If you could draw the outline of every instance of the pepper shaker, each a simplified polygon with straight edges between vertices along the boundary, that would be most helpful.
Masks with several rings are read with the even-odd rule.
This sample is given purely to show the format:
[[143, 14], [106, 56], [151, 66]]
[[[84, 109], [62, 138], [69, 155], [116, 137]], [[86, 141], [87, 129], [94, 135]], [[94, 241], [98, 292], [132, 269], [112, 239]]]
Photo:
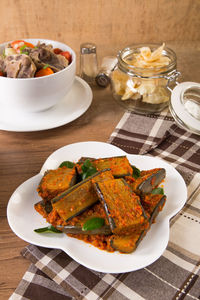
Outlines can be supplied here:
[[110, 81], [110, 75], [113, 70], [117, 64], [118, 60], [117, 57], [113, 56], [107, 56], [102, 59], [102, 62], [98, 73], [95, 79], [95, 80], [97, 84], [98, 85], [102, 87], [106, 87], [109, 85]]

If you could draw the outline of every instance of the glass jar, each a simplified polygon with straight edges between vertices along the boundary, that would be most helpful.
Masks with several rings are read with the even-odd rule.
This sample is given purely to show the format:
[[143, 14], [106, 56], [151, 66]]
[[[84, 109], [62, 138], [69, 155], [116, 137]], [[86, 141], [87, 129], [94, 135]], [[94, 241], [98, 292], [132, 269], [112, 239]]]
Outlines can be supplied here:
[[173, 50], [166, 47], [162, 49], [162, 57], [168, 57], [169, 65], [144, 68], [137, 67], [132, 64], [131, 63], [136, 55], [140, 54], [141, 47], [149, 47], [152, 53], [161, 45], [152, 44], [148, 45], [140, 44], [124, 48], [124, 49], [118, 53], [118, 63], [111, 75], [111, 87], [114, 98], [118, 103], [128, 110], [143, 114], [152, 113], [158, 113], [168, 106], [172, 90], [176, 83], [176, 79], [180, 73], [176, 69], [176, 55]]

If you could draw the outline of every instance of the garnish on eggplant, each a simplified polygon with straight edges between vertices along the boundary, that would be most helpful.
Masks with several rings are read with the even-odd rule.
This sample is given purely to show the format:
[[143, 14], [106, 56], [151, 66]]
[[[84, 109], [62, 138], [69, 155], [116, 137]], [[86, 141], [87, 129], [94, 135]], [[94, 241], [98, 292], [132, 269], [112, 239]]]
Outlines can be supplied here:
[[67, 167], [68, 168], [73, 169], [73, 168], [75, 165], [73, 162], [69, 161], [63, 161], [59, 166], [59, 168], [63, 167]]
[[141, 171], [136, 167], [132, 165], [133, 166], [131, 166], [133, 171], [132, 176], [132, 177], [136, 179], [140, 177], [141, 175]]
[[152, 194], [160, 194], [164, 195], [164, 191], [163, 188], [159, 187], [154, 189], [153, 189], [151, 193]]
[[84, 231], [88, 231], [100, 228], [103, 226], [104, 226], [105, 222], [104, 218], [96, 217], [92, 217], [94, 218], [91, 218], [85, 221], [85, 222], [82, 227], [83, 232]]
[[93, 166], [92, 162], [88, 159], [86, 159], [82, 165], [81, 167], [82, 173], [81, 171], [80, 175], [82, 179], [83, 180], [98, 172], [96, 168]]
[[37, 233], [45, 233], [49, 232], [54, 233], [62, 233], [62, 231], [58, 230], [58, 229], [51, 225], [49, 225], [49, 226], [41, 228], [35, 229], [33, 230]]
[[83, 230], [83, 228], [79, 225], [67, 225], [63, 227], [61, 226], [57, 226], [57, 228], [67, 234], [76, 234], [93, 235], [110, 235], [112, 233], [109, 225], [104, 225], [99, 228], [97, 228], [89, 230]]

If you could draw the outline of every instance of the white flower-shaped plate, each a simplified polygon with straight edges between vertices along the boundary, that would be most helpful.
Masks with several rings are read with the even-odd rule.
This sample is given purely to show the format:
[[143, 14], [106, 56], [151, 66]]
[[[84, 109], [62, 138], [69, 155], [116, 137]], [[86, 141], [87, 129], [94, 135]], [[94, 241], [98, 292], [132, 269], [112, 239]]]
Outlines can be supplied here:
[[[163, 253], [168, 243], [169, 237], [169, 221], [185, 204], [187, 197], [187, 189], [184, 180], [174, 167], [160, 159], [152, 157], [139, 155], [130, 155], [115, 146], [106, 143], [98, 142], [83, 142], [65, 146], [59, 149], [49, 156], [42, 168], [40, 173], [26, 181], [17, 188], [10, 198], [7, 209], [7, 216], [9, 224], [14, 233], [22, 239], [30, 243], [40, 246], [61, 249], [79, 263], [89, 268], [100, 272], [113, 273], [120, 273], [134, 271], [143, 268], [157, 260]], [[40, 200], [36, 190], [39, 183], [44, 173], [48, 169], [56, 169], [62, 161], [68, 160], [76, 162], [81, 156], [85, 156], [98, 158], [103, 157], [119, 156], [126, 155], [130, 162], [137, 167], [144, 170], [161, 167], [166, 169], [166, 178], [164, 184], [164, 189], [167, 199], [165, 206], [158, 216], [155, 224], [153, 224], [147, 234], [133, 253], [129, 254], [122, 254], [118, 252], [110, 253], [99, 249], [91, 245], [77, 239], [69, 237], [64, 234], [49, 233], [39, 234], [34, 232], [34, 229], [47, 226], [46, 220], [34, 210], [34, 204]]]

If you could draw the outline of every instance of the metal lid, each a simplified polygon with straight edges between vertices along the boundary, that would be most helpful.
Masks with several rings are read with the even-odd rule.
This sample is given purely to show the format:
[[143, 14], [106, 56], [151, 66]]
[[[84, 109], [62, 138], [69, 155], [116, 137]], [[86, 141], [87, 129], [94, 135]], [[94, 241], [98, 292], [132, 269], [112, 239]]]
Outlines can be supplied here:
[[84, 43], [80, 45], [80, 50], [81, 54], [87, 54], [96, 53], [96, 45], [93, 43], [92, 43], [86, 42], [88, 43]]
[[185, 82], [178, 84], [172, 91], [170, 107], [170, 111], [175, 120], [179, 126], [193, 133], [198, 134], [200, 135], [200, 85], [199, 83], [191, 82]]
[[95, 80], [98, 85], [102, 87], [107, 87], [109, 85], [110, 81], [109, 75], [108, 77], [105, 73], [100, 73], [96, 76]]

